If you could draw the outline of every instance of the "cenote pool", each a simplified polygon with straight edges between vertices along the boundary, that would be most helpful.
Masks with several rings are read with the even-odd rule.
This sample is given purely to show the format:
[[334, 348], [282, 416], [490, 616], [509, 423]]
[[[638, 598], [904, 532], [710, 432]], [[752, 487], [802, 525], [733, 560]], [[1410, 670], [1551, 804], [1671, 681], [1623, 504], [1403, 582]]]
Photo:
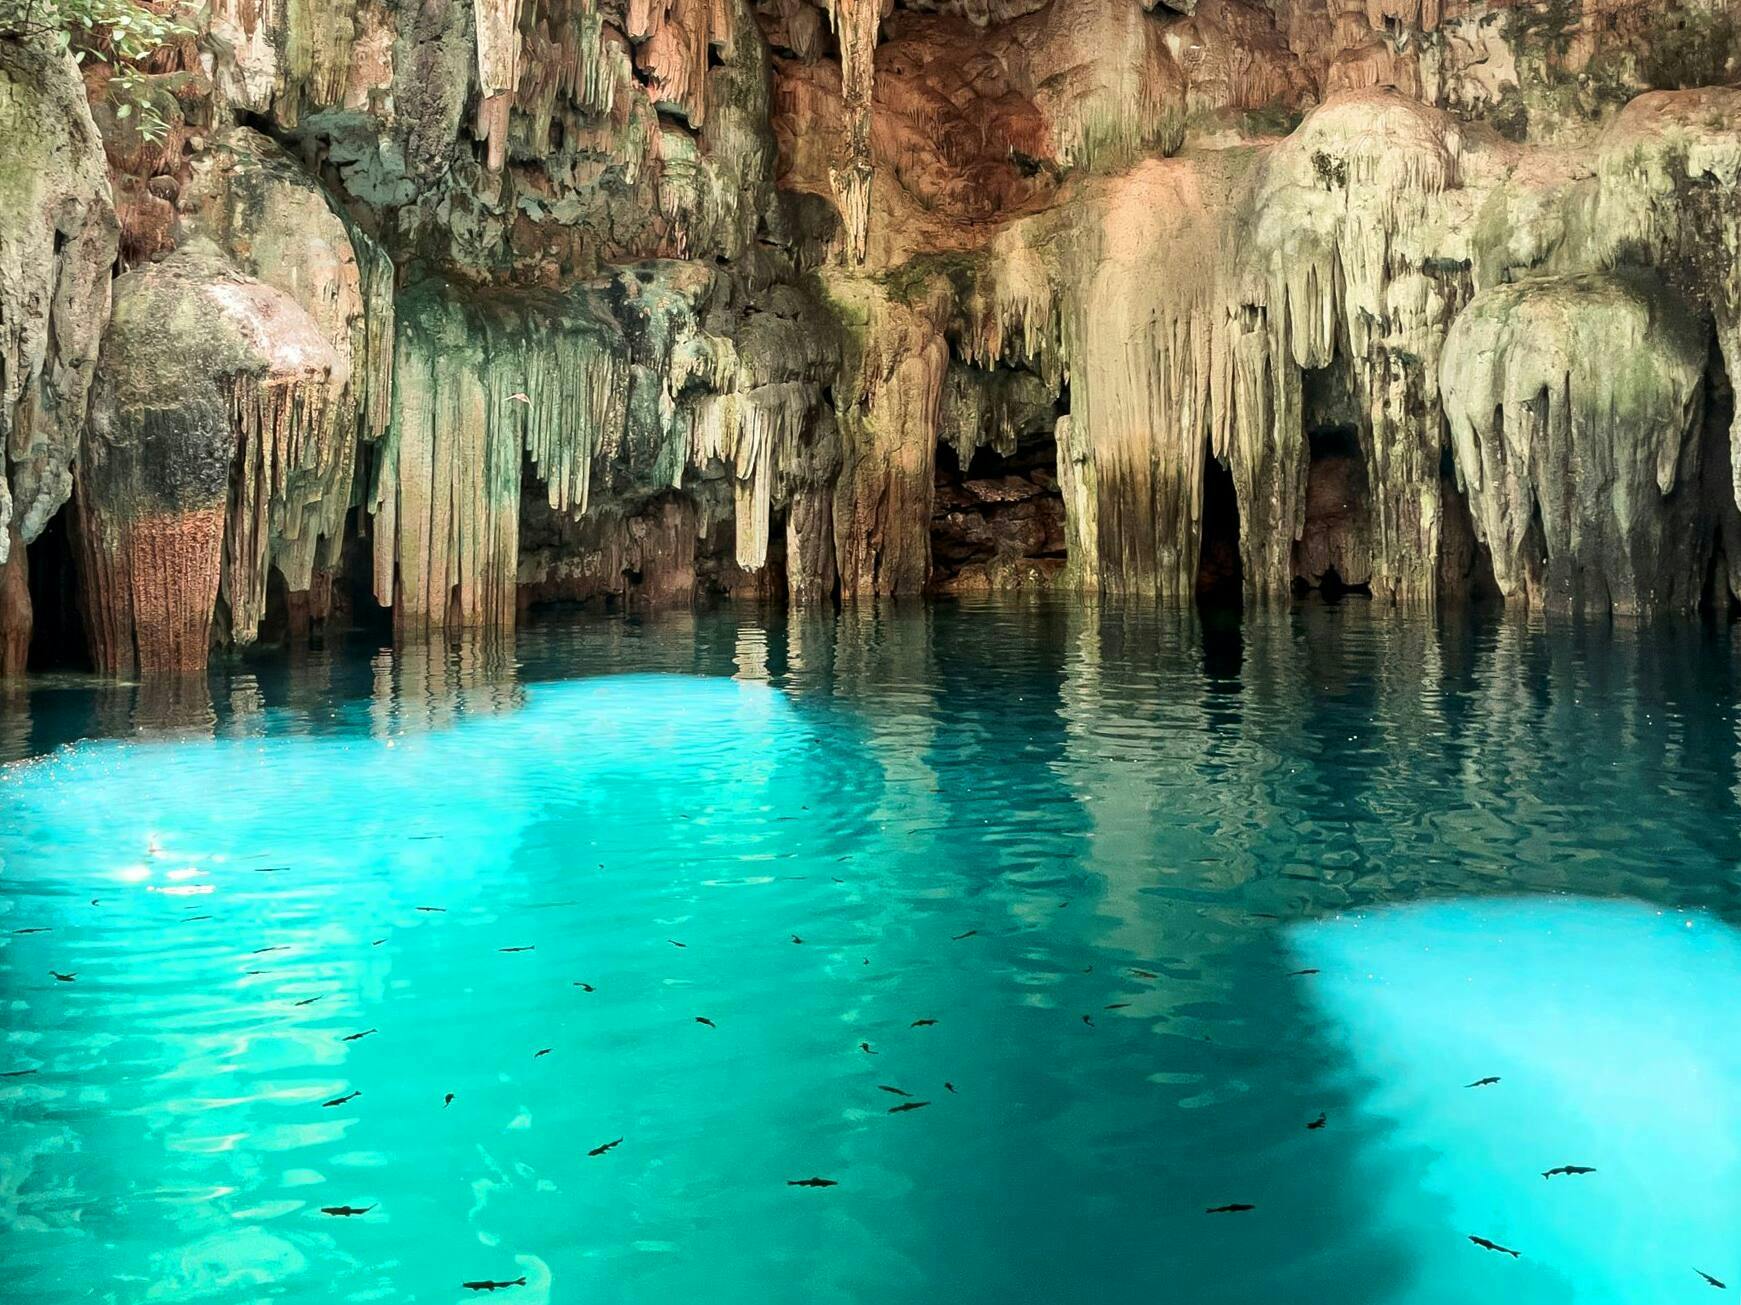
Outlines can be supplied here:
[[1723, 627], [1557, 631], [1514, 620], [1401, 617], [1355, 602], [1210, 622], [1190, 612], [988, 602], [817, 616], [734, 614], [539, 624], [512, 641], [240, 663], [176, 692], [48, 679], [0, 703], [0, 1258], [1, 1295], [15, 1301], [1026, 1302], [1646, 1302], [1708, 1299], [1707, 1275], [1741, 1287], [1741, 707], [1741, 643]]

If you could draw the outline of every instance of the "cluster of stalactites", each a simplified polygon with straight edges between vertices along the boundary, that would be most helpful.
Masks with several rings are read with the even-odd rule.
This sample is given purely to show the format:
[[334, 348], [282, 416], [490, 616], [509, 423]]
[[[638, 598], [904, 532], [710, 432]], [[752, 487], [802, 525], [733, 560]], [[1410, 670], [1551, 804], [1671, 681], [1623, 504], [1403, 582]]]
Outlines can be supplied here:
[[487, 141], [487, 163], [491, 171], [499, 171], [506, 158], [509, 114], [519, 84], [522, 47], [520, 28], [520, 0], [474, 0], [478, 78], [481, 97], [477, 112], [476, 136]]
[[781, 494], [821, 395], [813, 381], [748, 385], [731, 341], [691, 328], [646, 359], [585, 287], [557, 304], [465, 304], [444, 293], [416, 292], [401, 309], [391, 428], [379, 454], [369, 506], [375, 521], [375, 593], [404, 626], [509, 624], [514, 614], [523, 456], [541, 481], [551, 508], [576, 518], [652, 497], [662, 488], [682, 488], [687, 473], [725, 465], [734, 485], [738, 565], [753, 571], [766, 563], [772, 505]]

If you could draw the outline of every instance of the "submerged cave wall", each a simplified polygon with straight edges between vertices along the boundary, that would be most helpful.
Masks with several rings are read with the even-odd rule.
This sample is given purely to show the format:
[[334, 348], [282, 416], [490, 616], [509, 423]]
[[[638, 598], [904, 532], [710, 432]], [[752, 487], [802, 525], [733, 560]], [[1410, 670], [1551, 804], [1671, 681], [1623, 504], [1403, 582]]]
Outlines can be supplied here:
[[145, 4], [189, 24], [125, 76], [0, 18], [0, 438], [0, 673], [25, 667], [33, 617], [30, 546], [63, 519], [81, 592], [81, 623], [100, 668], [197, 669], [209, 652], [316, 626], [338, 596], [369, 592], [403, 630], [510, 624], [530, 604], [682, 602], [719, 594], [811, 602], [971, 588], [1053, 587], [1180, 598], [1232, 582], [1251, 600], [1332, 583], [1423, 606], [1491, 585], [1521, 605], [1588, 613], [1682, 610], [1741, 579], [1741, 476], [1729, 379], [1741, 366], [1741, 9], [1733, 0], [1348, 4], [1340, 0], [497, 0]]

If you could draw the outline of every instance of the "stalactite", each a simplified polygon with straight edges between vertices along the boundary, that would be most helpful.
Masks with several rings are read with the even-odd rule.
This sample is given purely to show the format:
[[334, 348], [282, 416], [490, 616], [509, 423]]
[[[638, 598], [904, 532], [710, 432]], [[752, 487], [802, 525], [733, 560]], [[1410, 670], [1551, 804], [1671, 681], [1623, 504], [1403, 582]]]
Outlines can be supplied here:
[[842, 91], [846, 120], [846, 138], [831, 177], [845, 227], [847, 262], [861, 265], [866, 256], [871, 209], [871, 189], [874, 173], [871, 140], [871, 122], [877, 36], [883, 14], [882, 0], [829, 0], [827, 8], [838, 37], [842, 69]]
[[477, 72], [481, 96], [475, 132], [478, 138], [487, 141], [487, 166], [491, 172], [499, 171], [505, 162], [509, 121], [512, 98], [519, 84], [521, 55], [520, 0], [473, 0], [478, 55]]
[[1696, 604], [1702, 583], [1706, 531], [1699, 530], [1699, 432], [1707, 347], [1701, 328], [1657, 282], [1637, 273], [1528, 279], [1484, 291], [1458, 316], [1445, 343], [1442, 387], [1461, 482], [1466, 485], [1477, 536], [1488, 543], [1501, 591], [1551, 609], [1637, 614]]

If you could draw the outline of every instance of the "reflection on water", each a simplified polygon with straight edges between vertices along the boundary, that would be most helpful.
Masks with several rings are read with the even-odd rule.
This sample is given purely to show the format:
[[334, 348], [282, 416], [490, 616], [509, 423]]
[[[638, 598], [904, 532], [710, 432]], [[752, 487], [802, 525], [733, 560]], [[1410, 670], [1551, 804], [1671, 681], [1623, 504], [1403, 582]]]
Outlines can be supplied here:
[[[1626, 902], [1567, 899], [1493, 899], [1395, 908], [1303, 926], [1295, 937], [1303, 965], [1322, 970], [1309, 987], [1333, 1021], [1341, 1070], [1370, 1140], [1353, 1175], [1379, 1198], [1374, 1218], [1410, 1247], [1414, 1280], [1393, 1299], [1414, 1303], [1514, 1299], [1618, 1303], [1680, 1300], [1700, 1291], [1700, 1269], [1730, 1283], [1741, 1279], [1735, 1232], [1741, 1213], [1741, 934], [1709, 917]], [[1520, 1251], [1516, 1261], [1472, 1246], [1474, 1234]], [[1569, 1166], [1593, 1169], [1588, 1175], [1550, 1172]]]
[[[1738, 853], [1736, 655], [1727, 633], [1685, 628], [1583, 634], [1315, 606], [1204, 627], [1192, 612], [1022, 603], [607, 620], [533, 627], [513, 638], [241, 662], [173, 691], [50, 680], [0, 701], [0, 757], [41, 757], [0, 771], [0, 1106], [0, 1278], [27, 1300], [455, 1300], [466, 1280], [526, 1278], [519, 1301], [1563, 1301], [1653, 1300], [1688, 1287], [1663, 1275], [1734, 1211], [1733, 1022], [1723, 1020]], [[1584, 1234], [1630, 1214], [1621, 1182], [1668, 1210], [1676, 1181], [1706, 1211], [1670, 1229]], [[1656, 1065], [1577, 1079], [1579, 1045], [1639, 1047]], [[1650, 903], [1534, 906], [1516, 896], [1564, 893]], [[1538, 1139], [1557, 1153], [1502, 1172], [1496, 1161]], [[1661, 1133], [1699, 1106], [1702, 1143]], [[1470, 1232], [1525, 1251], [1519, 1262], [1471, 1247]], [[1598, 1176], [1540, 1179], [1558, 1163], [1596, 1164]], [[1741, 1280], [1717, 1245], [1697, 1267]], [[1721, 1052], [1682, 1038], [1703, 1024]]]

